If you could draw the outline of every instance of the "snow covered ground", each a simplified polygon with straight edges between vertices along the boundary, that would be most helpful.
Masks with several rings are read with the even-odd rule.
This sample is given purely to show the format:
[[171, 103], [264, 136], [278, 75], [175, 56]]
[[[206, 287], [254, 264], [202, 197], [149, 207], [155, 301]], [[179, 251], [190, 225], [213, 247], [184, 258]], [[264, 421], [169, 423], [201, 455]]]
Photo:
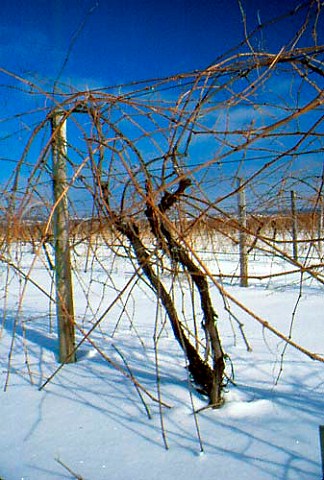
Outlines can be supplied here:
[[[198, 479], [309, 480], [322, 478], [318, 428], [324, 421], [324, 364], [315, 362], [289, 346], [284, 353], [284, 343], [234, 305], [230, 308], [243, 324], [253, 351], [248, 352], [236, 325], [224, 309], [224, 301], [217, 291], [213, 289], [213, 299], [218, 313], [223, 345], [233, 364], [235, 385], [228, 384], [225, 406], [218, 410], [205, 409], [196, 414], [192, 413], [206, 406], [206, 400], [190, 387], [182, 353], [174, 340], [168, 325], [162, 327], [153, 296], [145, 287], [135, 286], [127, 301], [127, 315], [122, 313], [120, 304], [112, 307], [90, 338], [103, 354], [133, 376], [156, 398], [160, 390], [162, 402], [171, 407], [161, 406], [142, 391], [137, 391], [132, 381], [117, 370], [87, 341], [81, 345], [76, 364], [64, 366], [43, 389], [39, 389], [58, 366], [56, 359], [57, 343], [54, 319], [52, 328], [49, 321], [49, 299], [29, 283], [19, 306], [19, 298], [24, 289], [24, 282], [11, 272], [8, 290], [3, 289], [0, 349], [1, 375], [0, 405], [1, 411], [0, 460], [0, 479], [5, 480], [47, 480], [81, 478], [85, 480], [179, 480]], [[292, 337], [313, 352], [324, 355], [323, 288], [315, 280], [307, 282], [300, 291], [299, 278], [291, 275], [268, 281], [256, 281], [246, 290], [234, 284], [224, 284], [229, 292], [287, 335], [293, 318]], [[86, 331], [131, 277], [130, 266], [122, 259], [107, 272], [92, 270], [91, 277], [86, 273], [74, 278], [75, 302], [79, 325]], [[51, 278], [39, 259], [30, 275], [51, 295]], [[251, 266], [254, 272], [282, 270], [284, 266], [260, 259]], [[222, 261], [221, 271], [234, 272], [238, 267], [232, 259]], [[20, 265], [26, 270], [32, 256], [25, 253], [20, 260]], [[160, 334], [157, 351], [154, 347], [153, 337], [158, 328]], [[3, 286], [6, 278], [6, 268], [4, 264], [0, 276]], [[284, 357], [283, 370], [277, 383], [283, 353]], [[8, 359], [10, 348], [13, 355]], [[158, 368], [155, 361], [158, 353]]]

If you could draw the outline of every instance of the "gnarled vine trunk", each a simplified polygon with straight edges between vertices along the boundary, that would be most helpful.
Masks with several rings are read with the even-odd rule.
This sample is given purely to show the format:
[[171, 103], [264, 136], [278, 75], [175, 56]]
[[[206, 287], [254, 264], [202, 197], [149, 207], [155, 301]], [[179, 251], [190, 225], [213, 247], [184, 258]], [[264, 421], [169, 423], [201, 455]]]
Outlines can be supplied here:
[[[177, 190], [173, 193], [165, 192], [159, 204], [155, 204], [150, 183], [146, 183], [146, 205], [145, 214], [151, 230], [164, 254], [170, 259], [173, 265], [179, 266], [186, 270], [197, 290], [200, 298], [200, 303], [203, 315], [202, 325], [206, 336], [206, 357], [202, 358], [195, 346], [191, 342], [186, 331], [181, 322], [173, 298], [168, 292], [161, 279], [156, 273], [154, 266], [154, 260], [141, 239], [139, 227], [135, 220], [122, 218], [107, 208], [109, 200], [104, 189], [102, 191], [106, 206], [106, 210], [116, 229], [126, 237], [133, 249], [138, 263], [156, 295], [164, 307], [171, 324], [174, 335], [185, 354], [188, 361], [188, 368], [194, 383], [202, 393], [208, 396], [210, 404], [214, 407], [219, 407], [223, 403], [222, 392], [225, 364], [223, 351], [216, 323], [217, 315], [213, 307], [209, 292], [208, 282], [205, 273], [194, 263], [185, 247], [177, 240], [168, 223], [165, 213], [178, 201], [185, 190], [190, 184], [188, 178], [180, 181]], [[211, 357], [211, 366], [208, 360], [209, 353]]]

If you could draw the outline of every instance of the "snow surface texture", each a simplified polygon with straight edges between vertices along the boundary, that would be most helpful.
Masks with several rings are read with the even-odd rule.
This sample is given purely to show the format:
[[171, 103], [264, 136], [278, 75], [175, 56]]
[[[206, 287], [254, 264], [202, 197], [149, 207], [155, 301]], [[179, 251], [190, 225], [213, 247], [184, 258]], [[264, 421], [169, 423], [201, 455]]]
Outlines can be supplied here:
[[[158, 404], [142, 393], [150, 418], [133, 383], [114, 368], [87, 341], [81, 346], [76, 364], [64, 366], [43, 390], [38, 389], [56, 368], [57, 339], [53, 319], [53, 332], [49, 327], [49, 300], [30, 284], [25, 292], [17, 323], [17, 302], [23, 287], [17, 276], [12, 276], [3, 316], [0, 344], [1, 380], [0, 402], [1, 412], [0, 460], [0, 478], [4, 480], [42, 480], [76, 478], [63, 464], [85, 480], [164, 480], [213, 479], [308, 480], [321, 478], [321, 467], [318, 428], [324, 421], [324, 364], [316, 363], [289, 346], [285, 353], [283, 371], [276, 386], [284, 344], [236, 307], [231, 308], [245, 325], [246, 334], [253, 350], [248, 353], [242, 339], [231, 323], [220, 295], [213, 290], [213, 300], [219, 314], [219, 326], [224, 347], [234, 365], [236, 385], [228, 385], [225, 405], [219, 410], [203, 409], [197, 416], [203, 452], [200, 445], [193, 411], [206, 407], [206, 400], [190, 389], [183, 355], [176, 343], [168, 326], [162, 328], [158, 346], [160, 388], [162, 400], [173, 408], [162, 407], [161, 417]], [[152, 293], [142, 288], [135, 288], [132, 294], [132, 327], [129, 318], [122, 317], [116, 329], [120, 311], [112, 309], [91, 337], [102, 350], [125, 370], [124, 357], [131, 372], [144, 387], [157, 397], [155, 354], [153, 339], [156, 306]], [[256, 312], [288, 334], [293, 311], [300, 294], [298, 279], [278, 277], [277, 281], [253, 283], [247, 290], [228, 284], [228, 290]], [[324, 354], [323, 289], [315, 282], [304, 285], [293, 327], [293, 338], [314, 352]], [[111, 277], [103, 279], [98, 271], [97, 280], [90, 288], [85, 273], [83, 279], [75, 278], [75, 301], [79, 323], [87, 330], [92, 317], [99, 315], [99, 306], [104, 292], [107, 304], [116, 294], [106, 286], [112, 281], [121, 288], [128, 277], [128, 267], [121, 262], [112, 269]], [[31, 276], [50, 292], [49, 276], [39, 260]], [[8, 370], [8, 354], [15, 330], [8, 388], [4, 391]], [[86, 305], [84, 290], [93, 300], [92, 312]], [[169, 449], [165, 449], [162, 433], [161, 420]], [[264, 271], [268, 266], [261, 262], [255, 268]], [[236, 269], [235, 264], [228, 261], [227, 270]]]

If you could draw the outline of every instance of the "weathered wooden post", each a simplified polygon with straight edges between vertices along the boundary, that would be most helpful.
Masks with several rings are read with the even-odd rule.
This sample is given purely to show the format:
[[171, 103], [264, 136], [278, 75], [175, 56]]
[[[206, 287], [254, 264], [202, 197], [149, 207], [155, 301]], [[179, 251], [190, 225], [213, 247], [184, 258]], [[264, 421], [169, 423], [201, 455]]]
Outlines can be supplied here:
[[298, 224], [296, 210], [296, 200], [295, 191], [291, 191], [291, 204], [292, 224], [292, 230], [293, 250], [293, 258], [297, 263], [298, 259], [298, 242], [297, 244], [298, 238]]
[[247, 241], [246, 229], [247, 225], [246, 210], [246, 205], [245, 190], [242, 186], [242, 181], [239, 177], [238, 182], [239, 193], [238, 210], [238, 214], [240, 227], [239, 234], [239, 243], [240, 265], [240, 287], [248, 287], [248, 264]]
[[66, 133], [66, 120], [60, 112], [54, 112], [52, 118], [52, 134], [53, 180], [54, 211], [53, 220], [53, 228], [55, 247], [55, 274], [57, 315], [59, 342], [59, 362], [71, 363], [76, 361], [76, 356], [74, 351], [75, 346], [74, 312], [70, 252], [69, 235], [69, 220], [67, 190], [66, 161], [67, 152]]
[[318, 221], [318, 228], [319, 248], [319, 253], [320, 257], [322, 257], [323, 251], [323, 243], [322, 239], [324, 223], [324, 202], [322, 197], [320, 197], [320, 205]]

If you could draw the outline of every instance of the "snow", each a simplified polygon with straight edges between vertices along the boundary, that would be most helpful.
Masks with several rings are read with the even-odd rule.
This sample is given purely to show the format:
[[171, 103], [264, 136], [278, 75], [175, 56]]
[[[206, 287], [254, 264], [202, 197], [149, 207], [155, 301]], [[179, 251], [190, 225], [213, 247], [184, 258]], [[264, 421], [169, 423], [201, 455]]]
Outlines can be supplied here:
[[[322, 478], [318, 428], [324, 421], [324, 378], [323, 363], [316, 362], [284, 343], [233, 304], [230, 309], [243, 323], [252, 351], [248, 352], [236, 325], [225, 310], [223, 298], [213, 290], [213, 299], [218, 313], [223, 345], [234, 366], [234, 385], [228, 384], [223, 408], [215, 410], [206, 407], [206, 400], [190, 386], [183, 356], [155, 303], [152, 293], [145, 286], [134, 285], [127, 304], [128, 315], [122, 315], [119, 303], [112, 307], [90, 338], [105, 355], [106, 359], [87, 341], [81, 345], [76, 364], [65, 365], [44, 388], [39, 389], [57, 368], [55, 321], [49, 326], [49, 305], [53, 315], [54, 309], [49, 299], [30, 283], [25, 287], [19, 276], [11, 272], [10, 293], [3, 296], [2, 323], [3, 327], [0, 339], [1, 391], [0, 479], [6, 480], [73, 479], [78, 475], [85, 480], [166, 480], [211, 479], [309, 480]], [[255, 281], [247, 290], [229, 283], [224, 286], [233, 295], [288, 336], [291, 326], [293, 339], [317, 354], [324, 354], [323, 289], [315, 280], [306, 280], [301, 292], [297, 275], [264, 281]], [[117, 293], [131, 277], [131, 268], [124, 259], [119, 259], [108, 272], [93, 271], [74, 277], [76, 311], [79, 323], [86, 332], [91, 326], [91, 321], [99, 317]], [[46, 268], [44, 259], [38, 257], [30, 276], [47, 291], [51, 293], [51, 274]], [[140, 389], [141, 397], [132, 381], [107, 362], [107, 357], [133, 376], [157, 399], [160, 390], [161, 400], [170, 407], [160, 406]], [[263, 258], [250, 267], [257, 271], [273, 270], [274, 264]], [[237, 266], [234, 259], [219, 266], [223, 271], [234, 272]], [[32, 253], [22, 255], [20, 263], [27, 273]], [[153, 339], [158, 332], [158, 368]], [[3, 283], [7, 269], [4, 265], [1, 276]], [[284, 359], [283, 369], [279, 377], [282, 355]], [[284, 268], [279, 262], [275, 267], [280, 271]], [[12, 344], [10, 363], [7, 356]]]

